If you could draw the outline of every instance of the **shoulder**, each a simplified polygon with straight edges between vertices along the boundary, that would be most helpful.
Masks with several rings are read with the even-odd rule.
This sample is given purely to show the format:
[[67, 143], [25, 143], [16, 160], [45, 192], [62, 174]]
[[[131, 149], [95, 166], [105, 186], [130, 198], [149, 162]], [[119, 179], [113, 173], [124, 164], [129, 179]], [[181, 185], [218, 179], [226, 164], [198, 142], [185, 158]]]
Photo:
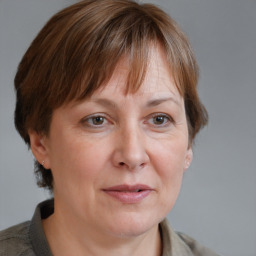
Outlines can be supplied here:
[[30, 240], [29, 233], [30, 221], [29, 221], [22, 223], [9, 228], [2, 231], [0, 231], [0, 256], [9, 256], [13, 255], [22, 256], [33, 256], [32, 246]]
[[169, 224], [166, 218], [164, 221], [160, 223], [160, 229], [162, 237], [163, 245], [163, 256], [169, 256], [173, 255], [178, 256], [220, 256], [215, 253], [209, 249], [203, 246], [194, 239], [189, 236], [179, 232], [174, 231]]
[[220, 256], [208, 248], [205, 247], [196, 241], [196, 240], [189, 236], [183, 233], [179, 232], [175, 232], [178, 236], [190, 249], [193, 253], [193, 255], [200, 256]]

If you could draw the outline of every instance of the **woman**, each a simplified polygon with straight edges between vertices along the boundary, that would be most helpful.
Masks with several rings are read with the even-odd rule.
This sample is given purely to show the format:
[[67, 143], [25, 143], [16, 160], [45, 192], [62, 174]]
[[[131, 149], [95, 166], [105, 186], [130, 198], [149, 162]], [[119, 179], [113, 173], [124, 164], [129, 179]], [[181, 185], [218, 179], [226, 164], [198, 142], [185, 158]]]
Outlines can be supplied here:
[[198, 97], [197, 90], [198, 68], [190, 46], [185, 36], [174, 21], [160, 9], [150, 4], [141, 4], [128, 0], [86, 0], [69, 7], [53, 16], [36, 37], [22, 59], [15, 78], [15, 84], [17, 99], [15, 115], [16, 128], [35, 156], [35, 168], [39, 185], [53, 191], [54, 199], [39, 204], [31, 221], [17, 225], [0, 233], [1, 255], [147, 255], [152, 256], [183, 255], [216, 255], [186, 235], [173, 232], [165, 219], [178, 197], [184, 171], [188, 168], [192, 160], [192, 144], [197, 133], [207, 122], [207, 113]]

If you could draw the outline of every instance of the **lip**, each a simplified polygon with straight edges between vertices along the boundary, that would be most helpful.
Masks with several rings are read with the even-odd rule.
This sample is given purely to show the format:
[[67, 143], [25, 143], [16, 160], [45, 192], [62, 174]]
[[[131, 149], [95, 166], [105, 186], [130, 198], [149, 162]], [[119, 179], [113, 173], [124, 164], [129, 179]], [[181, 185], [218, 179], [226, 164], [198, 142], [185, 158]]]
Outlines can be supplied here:
[[150, 194], [153, 190], [152, 188], [144, 184], [139, 184], [131, 185], [124, 184], [120, 185], [109, 187], [102, 190], [108, 195], [118, 200], [123, 203], [128, 204], [134, 204], [139, 203], [148, 196], [150, 195]]

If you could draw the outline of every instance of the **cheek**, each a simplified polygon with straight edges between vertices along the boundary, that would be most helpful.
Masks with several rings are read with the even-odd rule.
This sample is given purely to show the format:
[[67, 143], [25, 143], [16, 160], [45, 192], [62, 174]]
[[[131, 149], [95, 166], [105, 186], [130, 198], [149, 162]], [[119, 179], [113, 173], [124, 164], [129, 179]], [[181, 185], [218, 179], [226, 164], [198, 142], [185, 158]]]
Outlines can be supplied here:
[[165, 141], [161, 141], [156, 144], [156, 143], [151, 147], [155, 149], [150, 153], [155, 156], [153, 158], [152, 156], [153, 162], [153, 164], [156, 165], [156, 169], [158, 170], [160, 176], [163, 176], [167, 178], [178, 176], [182, 176], [183, 173], [185, 160], [187, 152], [187, 144], [186, 140], [173, 140], [169, 141], [167, 140]]
[[67, 140], [56, 140], [56, 151], [52, 153], [52, 170], [54, 178], [55, 184], [55, 188], [59, 190], [60, 189], [65, 188], [67, 193], [77, 193], [80, 191], [85, 190], [94, 185], [94, 184], [100, 176], [102, 168], [106, 160], [107, 154], [106, 150], [101, 143], [90, 143], [89, 139], [80, 137], [82, 138], [75, 138]]
[[182, 182], [183, 175], [184, 171], [183, 168], [186, 155], [187, 151], [187, 146], [186, 142], [178, 143], [173, 142], [169, 142], [161, 143], [154, 148], [155, 155], [153, 164], [158, 176], [160, 185], [161, 195], [161, 203], [165, 208], [168, 207], [167, 212], [169, 212], [173, 206], [178, 196]]

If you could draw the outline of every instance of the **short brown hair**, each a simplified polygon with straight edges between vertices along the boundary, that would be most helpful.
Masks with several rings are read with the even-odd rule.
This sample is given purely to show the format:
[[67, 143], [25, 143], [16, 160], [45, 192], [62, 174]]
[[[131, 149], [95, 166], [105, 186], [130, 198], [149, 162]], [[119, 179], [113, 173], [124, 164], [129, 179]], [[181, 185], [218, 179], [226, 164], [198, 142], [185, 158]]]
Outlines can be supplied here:
[[[144, 78], [147, 67], [149, 44], [158, 43], [163, 47], [178, 89], [180, 93], [184, 98], [189, 131], [189, 136], [191, 144], [197, 132], [207, 123], [207, 113], [200, 101], [197, 93], [198, 67], [191, 47], [186, 37], [174, 21], [162, 10], [151, 4], [140, 4], [131, 0], [84, 0], [65, 9], [54, 15], [41, 30], [28, 49], [19, 65], [15, 80], [16, 96], [15, 125], [22, 138], [30, 146], [28, 131], [30, 129], [42, 134], [47, 134], [49, 130], [53, 111], [62, 105], [74, 100], [82, 100], [91, 95], [97, 89], [106, 83], [110, 78], [118, 61], [122, 56], [128, 56], [130, 69], [127, 84], [127, 92], [135, 92], [140, 86]], [[51, 170], [46, 170], [35, 160], [35, 171], [38, 175], [38, 184], [43, 187], [48, 187], [51, 191], [53, 188], [53, 180]]]

